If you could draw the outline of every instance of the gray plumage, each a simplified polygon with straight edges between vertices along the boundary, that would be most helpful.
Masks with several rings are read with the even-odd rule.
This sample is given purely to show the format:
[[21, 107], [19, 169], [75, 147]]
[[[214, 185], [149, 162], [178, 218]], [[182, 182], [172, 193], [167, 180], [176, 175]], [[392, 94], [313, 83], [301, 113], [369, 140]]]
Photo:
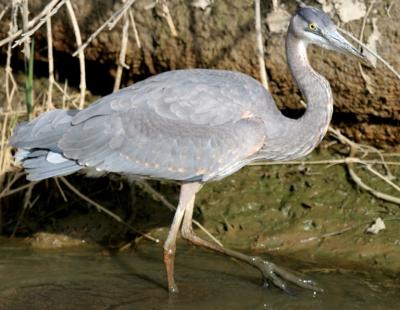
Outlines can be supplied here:
[[248, 256], [199, 238], [191, 227], [195, 196], [205, 182], [220, 179], [236, 171], [250, 162], [261, 159], [276, 160], [288, 160], [306, 155], [320, 142], [326, 132], [332, 115], [333, 105], [332, 93], [327, 80], [313, 70], [307, 59], [307, 47], [310, 43], [363, 58], [361, 54], [340, 35], [327, 15], [317, 9], [302, 7], [291, 19], [286, 42], [287, 57], [290, 70], [307, 102], [307, 109], [303, 116], [296, 120], [283, 116], [276, 106], [272, 98], [259, 82], [246, 75], [236, 72], [217, 70], [178, 70], [157, 75], [101, 99], [83, 111], [68, 111], [57, 110], [46, 113], [29, 123], [18, 126], [11, 140], [11, 144], [19, 149], [16, 156], [21, 161], [28, 173], [28, 179], [37, 180], [87, 169], [125, 174], [142, 177], [182, 181], [179, 202], [164, 247], [164, 257], [169, 291], [175, 294], [178, 290], [174, 277], [174, 264], [177, 233], [181, 229], [181, 236], [194, 244], [213, 250], [246, 262], [260, 271], [264, 279], [287, 291], [285, 280], [305, 288], [319, 290], [312, 281], [302, 279], [271, 263], [258, 257]]
[[287, 118], [278, 110], [271, 96], [258, 81], [246, 75], [231, 71], [198, 69], [170, 71], [152, 77], [100, 99], [85, 110], [62, 111], [56, 110], [45, 113], [31, 122], [19, 125], [9, 143], [20, 150], [18, 157], [28, 172], [28, 179], [37, 180], [87, 169], [133, 175], [141, 177], [203, 182], [220, 179], [236, 171], [250, 162], [261, 159], [278, 160], [292, 159], [306, 155], [319, 143], [325, 133], [332, 114], [332, 96], [328, 82], [311, 68], [306, 57], [306, 47], [311, 35], [324, 39], [320, 34], [298, 32], [307, 28], [307, 23], [312, 21], [320, 25], [319, 30], [331, 29], [332, 23], [326, 15], [315, 9], [301, 8], [292, 20], [286, 46], [289, 66], [295, 79], [306, 98], [308, 105], [307, 112], [298, 120]]

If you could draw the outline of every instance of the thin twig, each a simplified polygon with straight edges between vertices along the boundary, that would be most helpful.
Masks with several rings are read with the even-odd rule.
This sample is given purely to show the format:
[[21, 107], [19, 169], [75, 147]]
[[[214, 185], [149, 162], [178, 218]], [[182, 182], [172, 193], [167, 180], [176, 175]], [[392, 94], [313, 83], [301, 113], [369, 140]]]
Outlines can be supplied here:
[[4, 194], [9, 191], [11, 187], [18, 179], [26, 173], [20, 172], [16, 172], [16, 173], [12, 175], [12, 179], [9, 181], [8, 181], [6, 186], [2, 191], [0, 194], [0, 197], [3, 197]]
[[[5, 72], [5, 88], [6, 92], [7, 110], [10, 111], [12, 110], [12, 103], [15, 92], [17, 89], [17, 85], [13, 76], [12, 71], [11, 63], [12, 51], [11, 42], [8, 44], [7, 51], [6, 65]], [[12, 85], [10, 90], [10, 80]]]
[[5, 146], [6, 140], [6, 133], [8, 122], [8, 115], [6, 115], [3, 120], [3, 124], [1, 132], [1, 145], [0, 150], [1, 148], [0, 157], [0, 174], [3, 174], [6, 166], [5, 163], [5, 158], [7, 150], [7, 147]]
[[36, 182], [33, 182], [26, 184], [15, 189], [9, 190], [5, 192], [3, 191], [0, 195], [0, 199], [14, 194], [21, 191], [26, 189], [27, 188], [33, 184], [31, 183], [35, 183]]
[[[29, 15], [28, 0], [22, 0], [22, 5], [21, 9], [22, 17], [22, 25], [24, 33], [27, 32], [29, 20]], [[23, 52], [26, 60], [30, 59], [30, 39], [31, 38], [27, 37], [27, 40], [24, 41], [24, 45]]]
[[[362, 27], [361, 28], [359, 37], [359, 41], [362, 42], [363, 42], [363, 38], [366, 24], [367, 20], [375, 2], [375, 0], [372, 0], [366, 13], [363, 19]], [[372, 94], [372, 89], [370, 89], [371, 87], [369, 86], [370, 82], [369, 83], [370, 78], [365, 74], [361, 64], [362, 63], [358, 62], [358, 65], [361, 75], [363, 78], [366, 84], [367, 90], [371, 92]]]
[[272, 0], [273, 10], [274, 11], [276, 11], [278, 9], [279, 5], [278, 0]]
[[392, 16], [391, 17], [390, 12], [394, 4], [394, 1], [390, 1], [392, 2], [387, 6], [385, 6], [385, 10], [388, 17], [391, 18]]
[[362, 42], [363, 42], [363, 37], [367, 20], [369, 16], [371, 11], [372, 11], [373, 5], [374, 5], [376, 1], [374, 0], [372, 0], [363, 19], [362, 27], [361, 28], [359, 37], [359, 41]]
[[[85, 101], [86, 85], [86, 79], [85, 58], [83, 49], [80, 49], [78, 53], [79, 60], [80, 66], [80, 96], [79, 109], [83, 109]], [[67, 10], [69, 14], [72, 25], [74, 32], [78, 49], [82, 46], [82, 42], [80, 29], [78, 24], [74, 10], [70, 1], [71, 0], [66, 0], [65, 5], [66, 3]]]
[[[368, 151], [372, 151], [378, 154], [383, 162], [382, 166], [383, 165], [388, 172], [387, 179], [389, 180], [393, 177], [387, 165], [381, 152], [375, 148], [370, 146], [361, 145], [354, 142], [350, 140], [341, 134], [339, 130], [330, 128], [330, 131], [334, 133], [337, 139], [342, 142], [350, 146], [350, 152], [349, 157], [354, 157], [358, 150], [368, 153]], [[370, 193], [374, 196], [380, 199], [391, 202], [396, 203], [400, 203], [400, 198], [395, 197], [391, 195], [386, 194], [372, 188], [365, 184], [362, 180], [356, 173], [353, 168], [352, 163], [348, 162], [346, 164], [349, 174], [353, 181], [363, 189]]]
[[62, 101], [62, 109], [65, 109], [66, 107], [66, 101], [68, 97], [67, 98], [68, 85], [68, 81], [66, 80], [64, 84], [63, 94]]
[[48, 58], [48, 75], [49, 73], [48, 81], [47, 102], [46, 106], [46, 110], [50, 110], [54, 108], [54, 106], [52, 102], [52, 98], [54, 81], [54, 68], [53, 49], [52, 28], [51, 18], [46, 19], [47, 36]]
[[398, 191], [400, 192], [400, 187], [398, 186], [387, 177], [383, 175], [371, 167], [370, 165], [366, 164], [365, 165], [366, 169], [375, 175], [382, 180], [390, 185]]
[[162, 0], [160, 1], [163, 13], [163, 15], [166, 20], [171, 32], [174, 37], [176, 37], [178, 36], [177, 31], [175, 26], [171, 15], [166, 0]]
[[319, 241], [326, 238], [335, 236], [340, 235], [351, 230], [360, 226], [362, 225], [352, 225], [354, 226], [347, 227], [336, 231], [323, 234], [320, 236], [314, 236], [306, 239], [300, 240], [300, 243], [307, 243], [313, 241]]
[[387, 153], [383, 153], [382, 155], [385, 157], [400, 157], [400, 153], [395, 153], [397, 152], [393, 153], [390, 153], [391, 152]]
[[[32, 197], [32, 191], [36, 183], [33, 182], [28, 184], [29, 185], [28, 189], [25, 193], [24, 198], [24, 203], [19, 217], [18, 218], [13, 230], [11, 237], [12, 238], [14, 237], [19, 226], [26, 211], [30, 205], [31, 195]], [[38, 198], [39, 197], [37, 197], [36, 202]]]
[[374, 196], [380, 199], [397, 204], [400, 204], [400, 198], [389, 195], [376, 190], [372, 188], [363, 182], [361, 178], [357, 175], [353, 169], [354, 168], [349, 167], [348, 170], [350, 175], [354, 182], [364, 190], [368, 192]]
[[359, 44], [365, 49], [373, 55], [385, 65], [396, 77], [400, 79], [400, 73], [394, 69], [392, 65], [387, 62], [387, 61], [374, 51], [371, 49], [365, 44], [352, 35], [351, 33], [343, 29], [338, 27], [338, 30], [350, 37], [353, 40]]
[[[12, 41], [8, 42], [7, 53], [5, 73], [5, 88], [7, 104], [7, 110], [10, 111], [12, 110], [12, 106], [11, 106], [14, 93], [17, 88], [17, 86], [12, 73], [11, 63], [12, 51]], [[11, 13], [11, 18], [9, 24], [9, 28], [8, 35], [11, 36], [17, 31], [17, 22], [16, 20], [17, 10], [16, 6], [12, 6]], [[13, 85], [10, 91], [10, 81], [11, 81]]]
[[0, 13], [0, 22], [9, 8], [11, 6], [7, 5]]
[[132, 10], [131, 8], [129, 11], [129, 14], [130, 20], [132, 27], [135, 38], [136, 43], [138, 48], [141, 49], [141, 44], [139, 35], [137, 29], [134, 17]]
[[31, 28], [25, 32], [21, 33], [21, 38], [15, 41], [14, 45], [13, 43], [13, 48], [22, 44], [30, 40], [30, 38], [45, 22], [46, 24], [47, 19], [50, 18], [57, 13], [59, 9], [63, 6], [66, 1], [67, 0], [61, 0], [58, 4], [47, 13], [44, 17], [40, 19], [38, 23], [36, 24]]
[[130, 225], [124, 221], [117, 215], [93, 200], [83, 194], [63, 177], [58, 178], [75, 194], [79, 197], [87, 202], [96, 208], [99, 212], [103, 212], [111, 217], [120, 223], [124, 225], [133, 231], [143, 236], [148, 239], [157, 243], [161, 242], [159, 240], [154, 238], [147, 234], [138, 231]]
[[129, 17], [127, 12], [125, 12], [124, 15], [124, 24], [122, 30], [121, 48], [120, 49], [119, 60], [115, 79], [113, 91], [117, 91], [120, 87], [123, 70], [124, 68], [129, 69], [129, 66], [126, 65], [125, 60], [128, 42]]
[[263, 85], [269, 91], [267, 75], [266, 73], [264, 55], [264, 47], [261, 29], [261, 19], [260, 0], [256, 0], [254, 1], [255, 5], [255, 28], [256, 32], [257, 48], [257, 54], [259, 62], [260, 77]]
[[61, 186], [57, 177], [53, 178], [56, 184], [57, 188], [58, 188], [61, 195], [64, 201], [65, 202], [69, 201], [68, 200]]
[[347, 144], [350, 148], [355, 150], [359, 150], [365, 154], [369, 153], [367, 152], [372, 152], [377, 154], [380, 158], [385, 169], [387, 174], [390, 179], [394, 179], [394, 177], [391, 172], [390, 169], [387, 164], [381, 151], [376, 148], [372, 146], [355, 143], [355, 142], [349, 139], [342, 134], [339, 129], [335, 129], [331, 127], [329, 127], [328, 131], [337, 139], [343, 144]]
[[118, 10], [111, 15], [109, 19], [108, 19], [93, 33], [90, 36], [85, 42], [85, 43], [80, 46], [73, 54], [74, 57], [88, 46], [106, 26], [108, 26], [112, 25], [115, 20], [119, 20], [126, 10], [128, 10], [136, 0], [129, 0]]
[[[33, 27], [37, 22], [42, 20], [43, 17], [48, 15], [57, 4], [60, 0], [52, 0], [51, 2], [47, 4], [45, 8], [36, 16], [28, 22], [28, 27], [29, 29]], [[0, 47], [10, 42], [12, 42], [23, 33], [22, 29], [8, 35], [7, 38], [4, 39], [0, 41]]]
[[[123, 10], [124, 11], [119, 13], [121, 14], [116, 15], [114, 19], [110, 21], [107, 25], [109, 30], [112, 30], [118, 22], [125, 14], [127, 10], [128, 10], [130, 6], [127, 6], [129, 7], [125, 7], [127, 8]], [[126, 3], [126, 0], [122, 0], [123, 3]]]

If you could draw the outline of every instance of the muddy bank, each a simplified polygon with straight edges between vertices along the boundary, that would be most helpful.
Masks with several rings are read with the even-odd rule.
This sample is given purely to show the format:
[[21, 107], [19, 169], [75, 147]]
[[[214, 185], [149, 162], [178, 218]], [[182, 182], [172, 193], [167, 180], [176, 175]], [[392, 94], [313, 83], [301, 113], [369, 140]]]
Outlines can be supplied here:
[[[319, 262], [328, 266], [336, 265], [354, 268], [374, 268], [400, 271], [400, 222], [398, 206], [378, 200], [367, 193], [359, 190], [349, 178], [343, 166], [275, 166], [273, 167], [250, 167], [227, 179], [224, 184], [213, 183], [206, 187], [199, 197], [198, 206], [207, 228], [216, 234], [226, 245], [244, 249], [249, 247], [254, 251], [280, 254], [302, 260]], [[365, 232], [377, 217], [383, 217], [387, 228], [375, 235]], [[310, 160], [331, 157], [328, 153], [316, 151], [311, 155]], [[368, 182], [381, 189], [387, 189], [387, 185], [381, 184], [373, 178], [369, 178]]]
[[[132, 30], [130, 34], [126, 60], [129, 70], [124, 70], [123, 83], [128, 84], [160, 72], [173, 69], [198, 67], [237, 70], [259, 78], [259, 73], [255, 45], [253, 1], [230, 1], [226, 0], [212, 1], [210, 6], [205, 9], [193, 6], [190, 1], [174, 0], [168, 2], [170, 11], [179, 36], [173, 37], [159, 5], [148, 10], [149, 1], [136, 1], [133, 11], [142, 47], [138, 49]], [[363, 78], [357, 62], [341, 55], [312, 47], [310, 53], [312, 65], [330, 81], [335, 97], [335, 108], [334, 123], [342, 128], [347, 135], [358, 141], [365, 141], [378, 145], [397, 145], [400, 141], [400, 85], [399, 80], [379, 63], [377, 69], [363, 66], [363, 72], [368, 78]], [[298, 103], [301, 97], [288, 72], [284, 52], [284, 34], [270, 32], [265, 21], [266, 15], [272, 11], [268, 1], [262, 8], [264, 42], [266, 47], [265, 59], [272, 92], [280, 107], [284, 107], [297, 116], [300, 112]], [[87, 69], [87, 83], [90, 90], [96, 93], [105, 94], [111, 92], [120, 48], [122, 26], [120, 22], [112, 31], [104, 30], [85, 50]], [[379, 54], [390, 62], [396, 68], [400, 68], [400, 41], [399, 32], [400, 5], [395, 3], [388, 9], [391, 1], [382, 1], [376, 3], [367, 20], [364, 35], [366, 41], [374, 30], [380, 34], [377, 44]], [[77, 87], [79, 83], [78, 60], [71, 57], [71, 53], [76, 49], [74, 34], [64, 8], [52, 17], [55, 55], [55, 70], [60, 81], [66, 79]], [[81, 1], [73, 1], [84, 42], [120, 5], [119, 1]], [[46, 62], [47, 58], [45, 29], [41, 29], [36, 36], [37, 63], [42, 62], [42, 74], [47, 74]], [[346, 23], [342, 22], [337, 11], [333, 10], [331, 14], [335, 21], [358, 37], [363, 19], [359, 18]], [[29, 2], [32, 17], [43, 8], [45, 1], [37, 0]], [[5, 38], [8, 27], [7, 14], [1, 23], [1, 35]], [[290, 13], [295, 10], [296, 4], [292, 1], [281, 1]], [[316, 1], [308, 1], [307, 4], [319, 6]], [[0, 4], [6, 5], [9, 1], [1, 0]], [[323, 1], [328, 4], [336, 1]]]

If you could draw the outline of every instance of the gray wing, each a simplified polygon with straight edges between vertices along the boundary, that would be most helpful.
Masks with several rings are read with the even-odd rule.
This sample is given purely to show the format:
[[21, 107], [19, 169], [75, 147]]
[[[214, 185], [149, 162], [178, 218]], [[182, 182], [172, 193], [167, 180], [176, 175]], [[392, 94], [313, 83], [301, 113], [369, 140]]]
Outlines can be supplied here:
[[210, 72], [196, 72], [184, 71], [160, 75], [108, 96], [89, 108], [78, 113], [72, 120], [72, 126], [64, 135], [58, 144], [66, 157], [77, 160], [81, 164], [98, 170], [177, 180], [206, 180], [221, 177], [237, 170], [246, 163], [248, 159], [263, 146], [265, 139], [264, 126], [262, 120], [254, 116], [251, 105], [245, 104], [240, 96], [240, 89], [244, 84], [238, 79], [237, 85], [221, 86], [223, 81], [216, 71], [217, 77]]

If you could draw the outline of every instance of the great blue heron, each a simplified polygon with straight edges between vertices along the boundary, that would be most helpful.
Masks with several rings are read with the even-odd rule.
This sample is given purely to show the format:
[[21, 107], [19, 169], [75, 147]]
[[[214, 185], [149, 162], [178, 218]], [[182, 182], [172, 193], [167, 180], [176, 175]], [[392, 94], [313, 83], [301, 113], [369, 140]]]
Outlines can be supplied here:
[[19, 125], [11, 138], [11, 145], [19, 149], [16, 155], [27, 171], [29, 180], [39, 180], [89, 169], [146, 178], [175, 180], [181, 182], [179, 203], [164, 246], [164, 260], [170, 293], [178, 291], [174, 278], [174, 263], [177, 234], [181, 226], [181, 236], [193, 243], [238, 259], [258, 268], [265, 279], [286, 291], [288, 281], [305, 288], [317, 289], [314, 283], [294, 276], [276, 265], [260, 258], [245, 255], [199, 238], [192, 229], [192, 218], [195, 195], [206, 182], [219, 180], [237, 171], [245, 165], [258, 160], [289, 160], [305, 156], [312, 151], [325, 135], [332, 116], [333, 104], [332, 94], [328, 81], [312, 69], [307, 58], [307, 46], [311, 43], [330, 49], [364, 58], [351, 44], [339, 34], [330, 18], [318, 8], [300, 7], [291, 19], [286, 40], [286, 53], [290, 70], [309, 106], [303, 116], [298, 119], [291, 119], [282, 115], [271, 96], [258, 81], [246, 75], [232, 71], [198, 69], [170, 71], [152, 77], [102, 98], [84, 110], [56, 110], [45, 113], [30, 122]]

